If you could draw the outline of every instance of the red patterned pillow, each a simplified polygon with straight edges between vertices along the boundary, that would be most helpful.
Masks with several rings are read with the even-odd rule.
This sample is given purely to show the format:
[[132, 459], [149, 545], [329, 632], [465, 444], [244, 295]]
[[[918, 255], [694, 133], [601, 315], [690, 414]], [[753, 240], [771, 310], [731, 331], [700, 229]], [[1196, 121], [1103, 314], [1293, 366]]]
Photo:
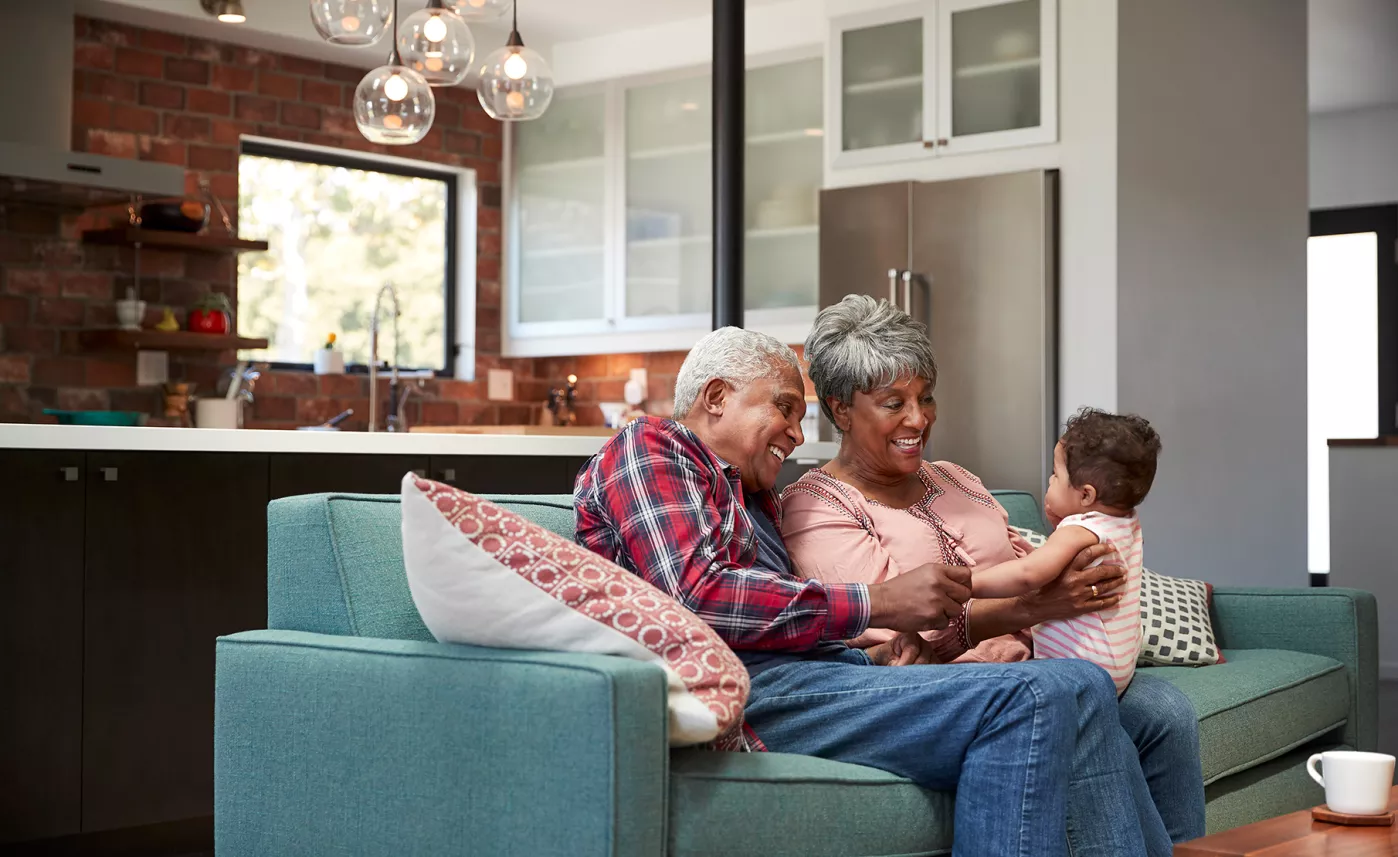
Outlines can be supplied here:
[[408, 474], [402, 482], [402, 521], [404, 558], [411, 594], [426, 626], [439, 641], [498, 647], [598, 653], [632, 658], [658, 664], [668, 673], [669, 743], [677, 747], [713, 741], [722, 749], [745, 749], [742, 716], [749, 689], [749, 677], [742, 663], [710, 627], [669, 596], [624, 569], [522, 517], [472, 494]]

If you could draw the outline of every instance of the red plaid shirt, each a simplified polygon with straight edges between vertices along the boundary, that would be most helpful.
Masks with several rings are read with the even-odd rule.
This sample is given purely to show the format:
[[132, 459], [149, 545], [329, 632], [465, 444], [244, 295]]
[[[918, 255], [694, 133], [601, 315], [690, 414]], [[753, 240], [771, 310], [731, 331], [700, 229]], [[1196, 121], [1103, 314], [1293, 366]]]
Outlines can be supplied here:
[[760, 510], [747, 510], [737, 467], [724, 462], [684, 425], [671, 420], [644, 418], [635, 421], [605, 445], [578, 476], [575, 492], [577, 542], [638, 575], [675, 598], [714, 628], [731, 647], [742, 650], [807, 651], [821, 642], [855, 638], [868, 627], [870, 611], [867, 585], [859, 584], [827, 584], [797, 578], [788, 571], [755, 567], [757, 548], [753, 514], [767, 514], [780, 529], [780, 507], [773, 491], [758, 495]]

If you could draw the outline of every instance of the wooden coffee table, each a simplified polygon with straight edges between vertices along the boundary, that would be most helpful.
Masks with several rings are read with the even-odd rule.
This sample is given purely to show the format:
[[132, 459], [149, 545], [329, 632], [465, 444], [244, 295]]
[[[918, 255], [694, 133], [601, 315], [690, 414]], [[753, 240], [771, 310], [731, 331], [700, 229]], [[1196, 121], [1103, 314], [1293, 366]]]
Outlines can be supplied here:
[[[1385, 827], [1351, 827], [1313, 821], [1308, 809], [1197, 839], [1177, 846], [1174, 852], [1175, 857], [1323, 857], [1395, 857], [1398, 853], [1398, 825]], [[1390, 809], [1398, 809], [1398, 786], [1390, 792]]]

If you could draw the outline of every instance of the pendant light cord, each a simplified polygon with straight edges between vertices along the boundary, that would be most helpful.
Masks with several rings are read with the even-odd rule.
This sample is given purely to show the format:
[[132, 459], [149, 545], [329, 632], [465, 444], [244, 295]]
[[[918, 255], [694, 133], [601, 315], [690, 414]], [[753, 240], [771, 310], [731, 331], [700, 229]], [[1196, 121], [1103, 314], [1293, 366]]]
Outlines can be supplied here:
[[399, 51], [397, 38], [400, 20], [399, 0], [394, 0], [393, 13], [392, 49], [389, 60], [391, 65], [399, 66], [403, 65]]

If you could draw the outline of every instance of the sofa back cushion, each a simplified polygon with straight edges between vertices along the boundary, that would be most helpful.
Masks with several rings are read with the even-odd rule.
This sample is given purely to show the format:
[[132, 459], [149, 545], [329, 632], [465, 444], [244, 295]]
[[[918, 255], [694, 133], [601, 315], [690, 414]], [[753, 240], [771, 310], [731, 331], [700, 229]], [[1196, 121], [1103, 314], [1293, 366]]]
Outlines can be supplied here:
[[[339, 635], [429, 641], [435, 639], [423, 623], [409, 592], [402, 556], [400, 497], [391, 495], [317, 494], [274, 500], [268, 508], [268, 628]], [[575, 529], [572, 501], [569, 495], [491, 495], [490, 500], [571, 541]]]

